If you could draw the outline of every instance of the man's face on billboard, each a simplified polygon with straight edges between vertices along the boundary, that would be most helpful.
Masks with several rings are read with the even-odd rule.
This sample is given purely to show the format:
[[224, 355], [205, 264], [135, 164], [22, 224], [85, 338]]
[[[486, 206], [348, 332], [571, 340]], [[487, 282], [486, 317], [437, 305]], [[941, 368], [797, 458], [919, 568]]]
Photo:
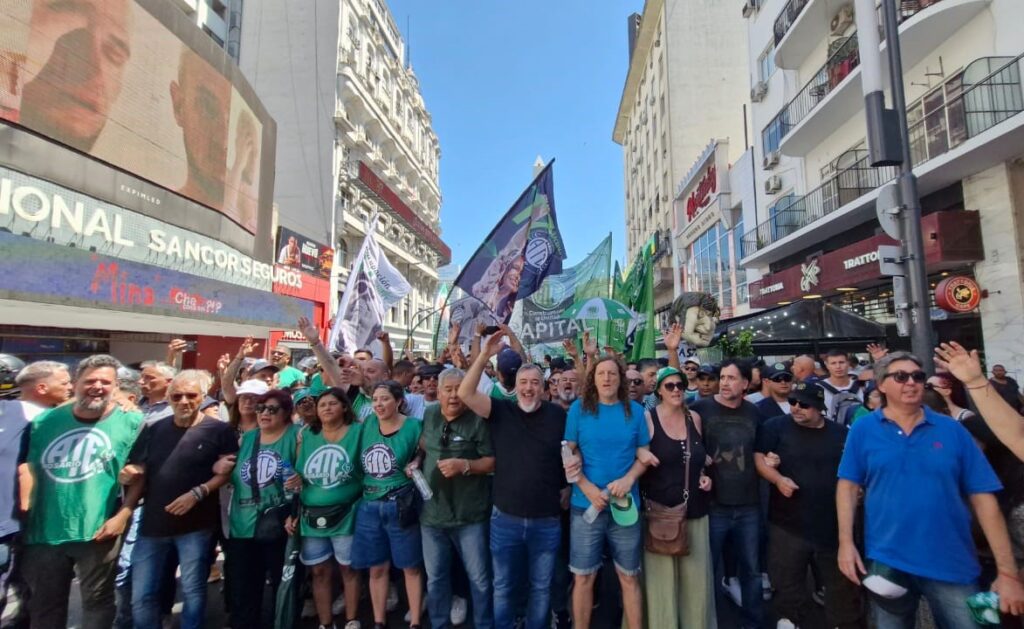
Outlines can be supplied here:
[[129, 0], [35, 0], [31, 21], [31, 33], [28, 56], [30, 67], [38, 67], [37, 73], [24, 87], [20, 111], [22, 124], [84, 151], [90, 150], [104, 127], [112, 104], [120, 94], [124, 69], [131, 55], [129, 32], [130, 9]]
[[219, 205], [223, 200], [227, 158], [228, 123], [230, 111], [230, 84], [207, 63], [191, 51], [185, 51], [181, 57], [177, 81], [171, 83], [170, 90], [176, 123], [182, 128], [188, 168], [187, 194], [194, 195], [209, 204]]

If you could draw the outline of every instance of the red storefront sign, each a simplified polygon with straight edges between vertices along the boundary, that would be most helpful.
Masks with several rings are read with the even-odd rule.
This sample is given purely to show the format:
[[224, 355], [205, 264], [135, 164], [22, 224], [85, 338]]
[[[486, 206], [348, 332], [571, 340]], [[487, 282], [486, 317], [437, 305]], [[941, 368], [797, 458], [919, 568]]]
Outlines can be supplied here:
[[970, 312], [979, 306], [982, 296], [982, 292], [978, 284], [972, 278], [964, 276], [953, 276], [940, 281], [935, 289], [936, 306], [946, 311], [958, 314]]
[[708, 205], [711, 199], [711, 195], [717, 191], [717, 171], [716, 164], [712, 162], [699, 181], [696, 189], [692, 191], [687, 201], [686, 210], [686, 214], [688, 221], [692, 221], [696, 216], [699, 211]]
[[280, 265], [275, 265], [273, 288], [274, 293], [295, 297], [323, 304], [328, 303], [330, 294], [330, 281], [310, 274], [300, 272], [294, 269]]
[[[862, 241], [816, 257], [810, 260], [767, 275], [749, 285], [751, 307], [766, 308], [775, 306], [779, 303], [800, 300], [805, 294], [826, 295], [839, 288], [856, 288], [860, 285], [881, 280], [877, 252], [879, 245], [894, 245], [898, 242], [883, 233]], [[925, 258], [929, 270], [937, 270], [984, 259], [978, 213], [974, 211], [944, 211], [930, 214], [921, 219], [924, 234]]]

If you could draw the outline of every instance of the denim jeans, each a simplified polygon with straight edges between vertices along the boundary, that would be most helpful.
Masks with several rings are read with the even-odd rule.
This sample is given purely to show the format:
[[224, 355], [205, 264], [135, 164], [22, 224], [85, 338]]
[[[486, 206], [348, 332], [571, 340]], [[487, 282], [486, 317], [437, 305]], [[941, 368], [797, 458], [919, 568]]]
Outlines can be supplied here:
[[911, 575], [906, 575], [910, 585], [906, 595], [895, 600], [882, 600], [875, 596], [871, 596], [871, 608], [877, 629], [914, 629], [916, 620], [917, 610], [921, 596], [928, 600], [937, 629], [977, 629], [966, 603], [966, 599], [979, 590], [976, 584], [960, 584], [939, 581]]
[[492, 511], [490, 526], [490, 545], [494, 575], [494, 603], [495, 625], [498, 629], [510, 629], [514, 623], [519, 598], [517, 594], [528, 583], [528, 595], [526, 629], [542, 629], [550, 626], [550, 588], [555, 561], [561, 542], [561, 528], [559, 517], [523, 518], [505, 514], [495, 507]]
[[176, 536], [158, 537], [139, 536], [132, 554], [132, 610], [135, 629], [157, 629], [161, 628], [160, 593], [165, 563], [172, 548], [176, 550], [179, 558], [183, 607], [180, 623], [182, 629], [200, 628], [204, 626], [208, 576], [210, 567], [209, 556], [214, 530], [205, 530]]
[[763, 603], [762, 586], [759, 565], [759, 544], [761, 532], [761, 521], [759, 505], [742, 506], [728, 506], [714, 505], [710, 512], [710, 537], [712, 558], [714, 562], [716, 605], [720, 610], [725, 603], [722, 582], [725, 575], [722, 557], [724, 547], [728, 542], [737, 561], [738, 575], [741, 587], [742, 603], [741, 615], [744, 627], [757, 627], [761, 626]]
[[494, 625], [487, 523], [483, 522], [451, 528], [438, 528], [421, 525], [424, 564], [427, 572], [427, 604], [431, 627], [435, 629], [447, 629], [451, 627], [450, 614], [452, 595], [452, 566], [453, 548], [458, 554], [468, 577], [473, 609], [473, 626], [479, 629], [491, 629]]

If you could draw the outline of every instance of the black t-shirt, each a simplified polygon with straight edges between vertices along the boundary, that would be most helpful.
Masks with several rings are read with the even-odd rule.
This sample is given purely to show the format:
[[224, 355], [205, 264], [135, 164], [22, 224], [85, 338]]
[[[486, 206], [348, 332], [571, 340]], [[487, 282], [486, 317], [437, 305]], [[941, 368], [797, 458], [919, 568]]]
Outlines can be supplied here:
[[838, 533], [835, 500], [838, 470], [848, 431], [846, 427], [826, 420], [824, 426], [816, 429], [800, 426], [788, 414], [766, 421], [759, 432], [756, 450], [763, 454], [774, 452], [780, 457], [779, 473], [793, 480], [799, 488], [790, 498], [785, 498], [777, 488], [771, 487], [768, 519], [773, 523], [796, 535], [824, 548], [835, 549], [838, 545]]
[[1005, 384], [1001, 384], [990, 378], [990, 382], [1000, 396], [1014, 409], [1019, 409], [1021, 405], [1019, 396], [1020, 392], [1019, 385], [1013, 378], [1007, 377]]
[[750, 506], [760, 504], [758, 476], [753, 457], [757, 434], [761, 421], [761, 414], [753, 404], [744, 400], [738, 408], [731, 408], [718, 403], [713, 396], [694, 402], [690, 408], [701, 417], [707, 453], [713, 458], [710, 472], [714, 504], [725, 506]]
[[785, 415], [787, 414], [779, 404], [773, 397], [769, 396], [757, 402], [755, 405], [761, 414], [763, 422], [781, 415]]
[[144, 464], [146, 468], [144, 497], [145, 501], [140, 531], [142, 536], [165, 537], [216, 528], [219, 517], [218, 494], [214, 491], [183, 516], [168, 514], [165, 507], [192, 488], [213, 478], [213, 465], [222, 456], [238, 452], [239, 447], [237, 436], [230, 424], [205, 416], [201, 422], [188, 429], [176, 426], [172, 416], [145, 426], [134, 446], [129, 461]]
[[566, 484], [561, 455], [561, 442], [565, 435], [566, 412], [555, 404], [543, 401], [537, 411], [525, 413], [516, 402], [491, 398], [489, 423], [496, 461], [493, 488], [493, 502], [498, 509], [510, 515], [526, 518], [545, 517], [556, 517], [560, 515], [560, 491]]

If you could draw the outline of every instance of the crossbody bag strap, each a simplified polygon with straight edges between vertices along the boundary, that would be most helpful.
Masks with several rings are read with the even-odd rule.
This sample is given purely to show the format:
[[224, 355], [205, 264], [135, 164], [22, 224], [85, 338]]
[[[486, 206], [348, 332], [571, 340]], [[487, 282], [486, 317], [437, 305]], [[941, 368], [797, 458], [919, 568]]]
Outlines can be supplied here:
[[252, 499], [254, 504], [258, 505], [260, 502], [260, 492], [258, 480], [258, 474], [257, 469], [260, 446], [260, 436], [257, 429], [256, 438], [254, 439], [253, 450], [248, 462], [249, 470], [249, 482], [252, 492]]
[[685, 416], [685, 420], [687, 431], [687, 438], [685, 442], [684, 453], [684, 505], [688, 504], [690, 485], [690, 463], [692, 448], [692, 442], [693, 436], [691, 432], [692, 421], [690, 421], [690, 416], [688, 411]]

